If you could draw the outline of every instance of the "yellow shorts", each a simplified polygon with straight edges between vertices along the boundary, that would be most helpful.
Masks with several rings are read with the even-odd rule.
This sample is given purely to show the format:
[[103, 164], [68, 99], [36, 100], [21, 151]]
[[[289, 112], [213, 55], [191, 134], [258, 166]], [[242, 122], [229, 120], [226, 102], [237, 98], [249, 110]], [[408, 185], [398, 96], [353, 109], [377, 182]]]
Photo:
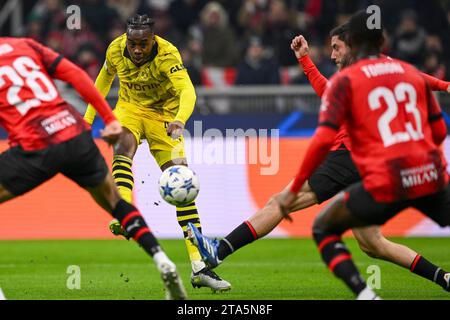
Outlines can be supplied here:
[[145, 138], [147, 140], [149, 147], [151, 153], [160, 167], [168, 161], [181, 158], [185, 158], [184, 145], [184, 137], [182, 136], [175, 140], [168, 136], [166, 129], [170, 119], [162, 119], [162, 117], [148, 112], [144, 112], [129, 104], [118, 103], [113, 112], [122, 126], [130, 130], [136, 138], [138, 145], [141, 143], [141, 139]]

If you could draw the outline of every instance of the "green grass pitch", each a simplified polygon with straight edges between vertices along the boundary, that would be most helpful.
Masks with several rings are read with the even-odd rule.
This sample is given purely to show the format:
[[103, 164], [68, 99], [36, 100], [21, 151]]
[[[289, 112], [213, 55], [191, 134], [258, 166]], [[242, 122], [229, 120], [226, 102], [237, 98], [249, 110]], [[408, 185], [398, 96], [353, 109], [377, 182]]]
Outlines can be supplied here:
[[[123, 240], [99, 241], [0, 241], [0, 285], [7, 299], [130, 299], [160, 300], [164, 298], [162, 283], [154, 264], [136, 244]], [[183, 240], [161, 240], [162, 245], [177, 265], [191, 300], [228, 299], [294, 300], [311, 299], [353, 299], [353, 296], [340, 280], [336, 279], [324, 266], [311, 239], [262, 239], [240, 250], [230, 257], [216, 269], [218, 274], [232, 283], [232, 291], [215, 295], [208, 289], [193, 289], [189, 283], [190, 267]], [[365, 271], [371, 265], [379, 266], [381, 273], [381, 289], [377, 290], [383, 299], [450, 299], [450, 295], [435, 284], [421, 278], [404, 269], [386, 262], [369, 258], [362, 253], [353, 239], [345, 239], [365, 279], [371, 275]], [[419, 252], [431, 261], [447, 270], [450, 270], [450, 238], [400, 238], [393, 240], [407, 245]], [[81, 288], [70, 290], [66, 286], [69, 276], [67, 270], [70, 265], [80, 266], [81, 280]]]

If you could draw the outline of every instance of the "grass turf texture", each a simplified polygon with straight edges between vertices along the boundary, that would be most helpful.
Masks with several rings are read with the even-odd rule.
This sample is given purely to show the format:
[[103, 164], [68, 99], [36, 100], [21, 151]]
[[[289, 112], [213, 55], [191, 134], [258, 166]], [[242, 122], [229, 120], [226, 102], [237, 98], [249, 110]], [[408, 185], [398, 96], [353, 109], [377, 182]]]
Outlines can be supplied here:
[[[122, 240], [103, 241], [0, 241], [0, 286], [8, 299], [131, 299], [160, 300], [164, 299], [163, 286], [154, 264], [136, 244]], [[353, 299], [353, 296], [340, 280], [336, 279], [324, 266], [311, 239], [263, 239], [238, 251], [216, 269], [218, 274], [232, 283], [232, 291], [215, 295], [207, 288], [193, 289], [190, 284], [190, 266], [184, 244], [181, 240], [162, 240], [161, 243], [180, 271], [190, 299], [230, 299], [276, 299]], [[345, 239], [364, 277], [371, 276], [366, 272], [368, 265], [379, 265], [381, 272], [381, 289], [376, 291], [385, 299], [450, 299], [450, 295], [438, 286], [411, 273], [407, 270], [386, 262], [369, 258], [362, 253], [353, 239]], [[409, 246], [431, 261], [447, 270], [450, 270], [450, 238], [403, 238], [394, 240]], [[81, 272], [81, 290], [68, 290], [66, 284], [69, 275], [66, 268], [71, 265], [79, 265]]]

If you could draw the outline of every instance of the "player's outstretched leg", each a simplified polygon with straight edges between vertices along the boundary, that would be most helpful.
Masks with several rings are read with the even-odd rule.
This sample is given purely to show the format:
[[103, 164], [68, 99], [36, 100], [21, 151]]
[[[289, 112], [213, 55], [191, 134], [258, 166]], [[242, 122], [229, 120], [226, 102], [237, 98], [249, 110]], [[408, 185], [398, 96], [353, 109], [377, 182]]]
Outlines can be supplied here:
[[187, 296], [180, 277], [177, 272], [175, 264], [171, 262], [159, 245], [156, 239], [147, 226], [143, 218], [135, 207], [123, 200], [120, 200], [113, 212], [113, 214], [130, 236], [132, 238], [142, 246], [144, 250], [152, 256], [160, 273], [166, 289], [166, 298], [170, 300], [184, 300]]
[[[177, 207], [176, 210], [177, 221], [183, 232], [183, 235], [191, 264], [192, 269], [191, 278], [191, 283], [194, 288], [206, 287], [210, 288], [214, 292], [223, 292], [231, 289], [231, 284], [227, 281], [222, 279], [203, 262], [198, 249], [192, 244], [188, 237], [187, 228], [188, 223], [195, 224], [201, 233], [201, 226], [199, 214], [195, 202], [183, 207]], [[177, 158], [164, 162], [160, 169], [163, 171], [174, 165], [183, 165], [187, 166], [187, 162], [185, 158]]]
[[211, 239], [203, 235], [199, 229], [192, 223], [188, 223], [187, 228], [188, 237], [191, 242], [197, 247], [203, 260], [210, 268], [214, 268], [218, 266], [222, 261], [218, 256], [219, 240], [215, 239]]
[[[202, 235], [200, 231], [196, 233], [193, 227], [189, 228], [190, 238], [199, 249], [203, 259], [208, 262], [211, 267], [215, 267], [223, 261], [228, 256], [239, 249], [268, 234], [282, 221], [282, 216], [277, 198], [280, 194], [276, 194], [270, 199], [262, 209], [258, 211], [246, 221], [237, 227], [220, 241], [216, 241]], [[290, 212], [301, 210], [317, 203], [317, 197], [311, 189], [308, 183], [305, 183], [298, 195], [293, 205], [290, 209]], [[289, 184], [286, 188], [291, 188]], [[197, 237], [193, 236], [197, 233]], [[201, 245], [205, 242], [205, 246]]]
[[357, 228], [352, 230], [354, 235], [357, 240], [361, 250], [371, 257], [388, 261], [408, 269], [412, 272], [441, 286], [445, 290], [450, 292], [450, 273], [435, 265], [413, 250], [401, 244], [395, 243], [385, 238], [382, 234], [379, 226], [369, 226], [371, 227]]
[[343, 194], [337, 196], [329, 206], [316, 217], [313, 227], [313, 236], [323, 260], [331, 271], [347, 285], [357, 297], [357, 300], [378, 300], [380, 299], [366, 284], [353, 261], [349, 251], [341, 239], [341, 235], [350, 227], [363, 226], [364, 224], [352, 216], [345, 206], [344, 201]]
[[175, 264], [170, 260], [162, 249], [153, 233], [151, 232], [139, 211], [131, 204], [120, 198], [118, 191], [110, 174], [108, 174], [104, 182], [99, 186], [92, 188], [87, 188], [97, 203], [113, 215], [120, 223], [122, 227], [126, 230], [130, 237], [134, 239], [153, 259], [161, 275], [166, 291], [166, 298], [173, 300], [183, 300], [188, 298], [180, 276], [178, 275]]
[[231, 284], [228, 282], [220, 278], [216, 273], [206, 266], [201, 257], [199, 251], [191, 242], [188, 236], [187, 228], [188, 224], [195, 225], [198, 227], [197, 231], [201, 233], [201, 227], [200, 220], [195, 203], [192, 203], [185, 207], [177, 207], [176, 211], [177, 213], [177, 220], [183, 231], [186, 246], [191, 262], [192, 269], [191, 278], [191, 283], [194, 288], [207, 287], [211, 288], [214, 291], [223, 292], [231, 289]]

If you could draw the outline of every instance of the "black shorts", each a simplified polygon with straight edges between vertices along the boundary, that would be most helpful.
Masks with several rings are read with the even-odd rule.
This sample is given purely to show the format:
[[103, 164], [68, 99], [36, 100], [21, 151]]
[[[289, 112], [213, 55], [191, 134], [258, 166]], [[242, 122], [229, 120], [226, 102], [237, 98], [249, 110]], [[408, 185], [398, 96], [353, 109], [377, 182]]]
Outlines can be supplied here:
[[414, 207], [433, 220], [442, 227], [450, 225], [450, 183], [446, 188], [441, 191], [428, 196], [414, 199], [390, 203], [382, 203], [375, 201], [369, 192], [365, 190], [362, 181], [353, 185], [346, 190], [346, 205], [350, 212], [361, 221], [371, 225], [382, 225], [391, 218], [401, 211], [409, 207]]
[[340, 150], [331, 151], [325, 160], [312, 175], [308, 181], [309, 185], [316, 196], [319, 204], [331, 198], [344, 189], [357, 182], [362, 181], [348, 150], [338, 149]]
[[59, 144], [52, 145], [45, 149], [37, 151], [25, 151], [20, 147], [14, 147], [9, 149], [0, 155], [0, 184], [11, 193], [17, 196], [25, 193], [33, 189], [53, 177], [58, 173], [61, 173], [75, 182], [83, 188], [90, 187], [94, 187], [100, 185], [104, 180], [109, 171], [104, 159], [91, 137], [90, 132], [83, 132], [83, 133], [69, 140]]

